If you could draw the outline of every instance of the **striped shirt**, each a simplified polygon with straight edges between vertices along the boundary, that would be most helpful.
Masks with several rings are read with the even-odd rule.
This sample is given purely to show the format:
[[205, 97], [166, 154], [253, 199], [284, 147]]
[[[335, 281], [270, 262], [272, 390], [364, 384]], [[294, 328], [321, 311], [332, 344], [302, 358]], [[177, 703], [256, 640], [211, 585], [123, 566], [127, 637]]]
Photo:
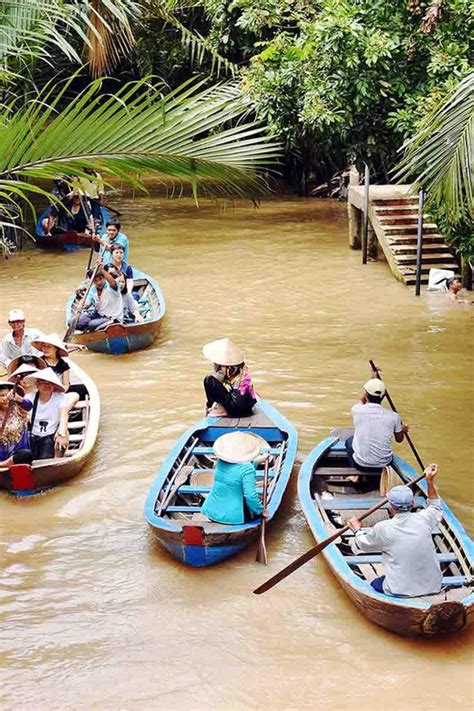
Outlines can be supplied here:
[[358, 403], [353, 406], [351, 411], [355, 430], [353, 441], [353, 456], [356, 463], [363, 467], [376, 468], [390, 464], [392, 457], [391, 440], [394, 434], [402, 431], [401, 417], [396, 413], [383, 407], [379, 404], [373, 403]]

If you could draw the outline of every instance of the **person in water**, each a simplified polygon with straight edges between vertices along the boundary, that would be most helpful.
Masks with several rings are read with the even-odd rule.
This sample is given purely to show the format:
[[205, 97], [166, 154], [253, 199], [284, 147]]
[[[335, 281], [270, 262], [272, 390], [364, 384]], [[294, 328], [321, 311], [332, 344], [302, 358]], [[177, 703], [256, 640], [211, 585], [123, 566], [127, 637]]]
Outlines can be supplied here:
[[240, 349], [227, 338], [224, 338], [207, 343], [203, 348], [203, 356], [214, 364], [214, 372], [204, 377], [204, 387], [206, 395], [206, 415], [211, 416], [220, 416], [241, 417], [250, 416], [256, 401], [255, 392], [253, 387], [250, 373], [245, 364], [244, 355]]
[[30, 355], [39, 356], [41, 353], [32, 347], [32, 341], [42, 335], [41, 331], [37, 329], [25, 327], [25, 315], [22, 309], [15, 308], [9, 311], [8, 316], [8, 323], [12, 331], [4, 336], [1, 343], [0, 352], [0, 360], [7, 368], [11, 360], [24, 355]]
[[422, 510], [411, 513], [414, 503], [413, 491], [407, 486], [395, 486], [388, 493], [389, 511], [390, 519], [378, 522], [366, 532], [361, 532], [361, 522], [356, 517], [349, 520], [349, 525], [355, 533], [354, 541], [361, 553], [382, 552], [382, 560], [384, 567], [384, 575], [372, 580], [371, 585], [378, 592], [394, 596], [414, 597], [439, 593], [442, 585], [442, 574], [432, 538], [432, 534], [442, 519], [442, 509], [434, 482], [438, 469], [437, 464], [430, 464], [425, 470], [428, 487], [428, 506]]
[[[90, 290], [84, 305], [84, 309], [77, 323], [77, 329], [83, 331], [94, 331], [105, 327], [115, 321], [121, 323], [123, 319], [123, 301], [118, 282], [118, 273], [115, 268], [110, 265], [103, 266], [102, 260], [97, 260], [98, 269], [95, 276], [93, 286]], [[80, 299], [80, 289], [76, 298]]]
[[26, 379], [35, 382], [37, 387], [37, 393], [28, 395], [26, 399], [32, 403], [32, 411], [30, 425], [30, 442], [33, 459], [45, 459], [63, 456], [69, 444], [68, 419], [69, 413], [79, 400], [79, 395], [75, 393], [65, 394], [63, 385], [52, 369], [48, 367], [30, 375]]
[[[32, 403], [25, 397], [23, 392], [14, 392], [15, 385], [11, 382], [0, 382], [0, 425], [4, 425], [0, 437], [0, 467], [7, 467], [17, 463], [22, 463], [31, 458], [28, 425], [28, 413], [32, 408]], [[26, 459], [25, 454], [29, 455]]]
[[365, 383], [363, 392], [359, 402], [354, 405], [351, 410], [354, 426], [354, 435], [346, 440], [345, 444], [348, 457], [352, 466], [361, 471], [378, 471], [391, 464], [393, 456], [391, 445], [391, 440], [394, 436], [397, 443], [401, 443], [409, 429], [407, 425], [403, 425], [400, 416], [396, 413], [383, 407], [381, 403], [385, 395], [385, 385], [380, 379], [374, 378]]
[[213, 486], [202, 508], [202, 513], [212, 521], [225, 524], [242, 524], [247, 520], [251, 520], [261, 516], [265, 518], [267, 514], [259, 498], [256, 486], [256, 466], [267, 459], [268, 454], [261, 454], [262, 448], [268, 447], [267, 442], [248, 432], [234, 431], [219, 437], [214, 444], [214, 453], [218, 459], [215, 469]]
[[52, 369], [60, 379], [66, 393], [69, 389], [70, 383], [70, 365], [63, 359], [68, 356], [67, 344], [63, 343], [57, 334], [49, 334], [33, 341], [32, 344], [35, 348], [42, 352], [42, 358], [46, 365]]

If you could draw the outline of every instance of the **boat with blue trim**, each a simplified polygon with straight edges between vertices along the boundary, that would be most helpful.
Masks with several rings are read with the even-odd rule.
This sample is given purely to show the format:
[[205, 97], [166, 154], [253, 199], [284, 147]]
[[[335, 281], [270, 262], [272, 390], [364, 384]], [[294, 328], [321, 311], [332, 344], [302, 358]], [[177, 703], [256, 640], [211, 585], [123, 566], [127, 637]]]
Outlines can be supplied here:
[[[74, 230], [61, 230], [57, 229], [53, 234], [45, 235], [43, 228], [43, 220], [48, 217], [50, 208], [46, 208], [40, 215], [35, 225], [36, 243], [38, 246], [49, 249], [62, 249], [66, 251], [76, 251], [85, 247], [91, 248], [92, 240], [88, 234], [78, 232]], [[97, 228], [99, 234], [105, 233], [105, 224], [111, 220], [107, 208], [100, 206], [100, 220], [98, 221]]]
[[10, 494], [19, 497], [27, 497], [41, 493], [71, 479], [81, 471], [92, 452], [97, 438], [100, 414], [100, 398], [98, 390], [92, 378], [70, 358], [63, 358], [70, 366], [71, 382], [69, 392], [75, 392], [79, 394], [79, 400], [69, 413], [68, 421], [69, 439], [68, 447], [63, 457], [33, 461], [32, 466], [19, 464], [13, 465], [9, 468], [0, 468], [0, 490], [5, 490]]
[[[217, 417], [205, 418], [180, 437], [164, 462], [151, 488], [146, 501], [144, 515], [156, 538], [175, 558], [191, 566], [202, 567], [218, 563], [240, 552], [257, 540], [260, 529], [260, 519], [236, 525], [229, 525], [212, 522], [201, 513], [202, 505], [212, 486], [216, 461], [213, 451], [213, 444], [220, 435], [235, 431], [250, 432], [264, 438], [269, 445], [273, 461], [269, 469], [268, 512], [267, 524], [271, 522], [279, 507], [294, 465], [297, 449], [297, 432], [291, 422], [265, 400], [259, 400], [252, 415], [244, 418]], [[263, 487], [263, 468], [257, 470], [257, 488]]]
[[[145, 273], [133, 268], [133, 295], [137, 302], [144, 322], [122, 323], [112, 323], [104, 329], [90, 332], [76, 331], [70, 338], [70, 342], [84, 345], [90, 350], [103, 354], [120, 355], [143, 349], [151, 345], [158, 333], [166, 310], [164, 296], [157, 282]], [[72, 315], [72, 306], [76, 297], [75, 292], [69, 298], [66, 309], [66, 325], [70, 322]]]
[[[474, 545], [461, 524], [443, 500], [443, 518], [433, 535], [433, 541], [443, 574], [443, 589], [437, 594], [411, 598], [390, 596], [375, 591], [370, 584], [371, 580], [383, 574], [382, 553], [361, 554], [355, 546], [353, 532], [349, 530], [322, 551], [327, 563], [348, 595], [362, 613], [377, 624], [401, 635], [430, 637], [436, 635], [454, 633], [468, 626], [474, 615]], [[298, 480], [298, 494], [304, 514], [315, 539], [319, 543], [345, 525], [350, 517], [360, 516], [382, 500], [379, 490], [380, 474], [360, 472], [350, 466], [343, 441], [352, 434], [352, 430], [338, 429], [317, 445], [302, 465]], [[394, 456], [392, 466], [394, 477], [392, 485], [408, 483], [417, 476], [415, 470], [399, 457]], [[427, 483], [423, 479], [414, 488], [416, 508], [423, 507], [427, 500]], [[388, 517], [387, 505], [364, 520], [362, 526], [369, 526]]]

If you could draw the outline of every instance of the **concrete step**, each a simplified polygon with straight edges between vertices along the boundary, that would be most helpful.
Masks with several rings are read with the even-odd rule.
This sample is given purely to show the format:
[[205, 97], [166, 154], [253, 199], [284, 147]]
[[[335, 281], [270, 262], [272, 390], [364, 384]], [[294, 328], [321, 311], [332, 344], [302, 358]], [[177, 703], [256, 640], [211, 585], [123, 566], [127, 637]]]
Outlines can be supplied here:
[[417, 196], [412, 197], [414, 198], [405, 198], [383, 199], [376, 199], [370, 198], [370, 191], [369, 194], [369, 200], [373, 205], [377, 207], [381, 206], [386, 207], [409, 207], [418, 206], [419, 201]]
[[[395, 225], [413, 225], [417, 226], [418, 222], [418, 215], [415, 214], [411, 215], [387, 215], [377, 216], [382, 226]], [[424, 224], [429, 224], [429, 216], [424, 216]]]
[[[401, 226], [390, 225], [384, 226], [384, 230], [387, 235], [392, 234], [417, 234], [417, 224], [412, 225], [399, 225]], [[423, 233], [434, 233], [438, 234], [438, 226], [434, 223], [426, 223], [423, 227]]]
[[[399, 265], [399, 268], [402, 275], [408, 277], [416, 274], [416, 266], [403, 265]], [[436, 268], [444, 269], [457, 270], [457, 264], [450, 261], [448, 262], [444, 261], [436, 264]], [[427, 266], [422, 266], [421, 273], [428, 275], [430, 270], [433, 265], [425, 265]]]
[[395, 205], [377, 204], [373, 206], [375, 210], [378, 215], [389, 214], [398, 214], [402, 215], [406, 213], [418, 215], [418, 205], [403, 204], [405, 205]]
[[[398, 235], [394, 236], [388, 235], [386, 239], [390, 246], [407, 245], [417, 245], [417, 237], [412, 235]], [[435, 233], [431, 233], [423, 236], [423, 245], [437, 245], [447, 249], [448, 247], [443, 236]]]
[[[423, 259], [428, 258], [433, 258], [435, 257], [441, 260], [446, 259], [450, 259], [454, 258], [452, 254], [448, 249], [444, 250], [437, 248], [433, 249], [422, 249], [422, 255]], [[405, 255], [408, 256], [416, 256], [417, 252], [416, 247], [396, 247], [391, 250], [396, 257]]]
[[[422, 260], [422, 264], [437, 265], [440, 263], [446, 263], [451, 262], [455, 263], [454, 257], [449, 253], [445, 253], [443, 254], [423, 255]], [[397, 261], [399, 265], [403, 265], [416, 264], [416, 254], [412, 255], [403, 255], [395, 254]]]

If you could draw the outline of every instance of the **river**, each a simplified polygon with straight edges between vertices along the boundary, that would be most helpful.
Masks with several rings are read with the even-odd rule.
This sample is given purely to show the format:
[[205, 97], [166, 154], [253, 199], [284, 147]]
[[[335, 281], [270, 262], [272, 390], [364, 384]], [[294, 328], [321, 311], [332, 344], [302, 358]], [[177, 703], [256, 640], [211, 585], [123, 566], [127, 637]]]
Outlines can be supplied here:
[[[290, 484], [280, 514], [267, 534], [268, 568], [254, 563], [254, 549], [209, 570], [185, 568], [154, 543], [143, 517], [144, 500], [157, 469], [178, 435], [203, 415], [202, 379], [208, 370], [200, 349], [206, 341], [227, 335], [243, 347], [258, 391], [293, 421], [299, 432], [302, 457], [336, 425], [350, 424], [350, 409], [369, 374], [369, 357], [383, 367], [383, 377], [423, 459], [440, 463], [438, 482], [441, 493], [472, 535], [473, 393], [472, 308], [451, 304], [438, 295], [416, 299], [412, 291], [395, 281], [384, 262], [361, 264], [361, 253], [348, 250], [345, 205], [336, 202], [274, 198], [255, 208], [247, 202], [221, 207], [205, 200], [198, 211], [191, 201], [148, 197], [120, 202], [123, 225], [131, 240], [130, 262], [158, 279], [168, 303], [162, 332], [152, 349], [121, 357], [81, 354], [76, 359], [98, 383], [102, 400], [101, 430], [95, 452], [84, 472], [67, 485], [25, 501], [0, 495], [1, 570], [1, 707], [4, 711], [114, 709], [128, 710], [281, 709], [452, 710], [473, 707], [472, 629], [449, 641], [406, 640], [377, 627], [361, 616], [338, 586], [321, 557], [312, 561], [264, 596], [253, 596], [250, 591], [313, 544], [296, 497], [296, 474]], [[88, 253], [65, 254], [27, 250], [2, 263], [0, 275], [1, 314], [13, 307], [24, 307], [30, 325], [63, 333], [65, 300], [83, 273]], [[405, 443], [396, 450], [412, 462]]]

